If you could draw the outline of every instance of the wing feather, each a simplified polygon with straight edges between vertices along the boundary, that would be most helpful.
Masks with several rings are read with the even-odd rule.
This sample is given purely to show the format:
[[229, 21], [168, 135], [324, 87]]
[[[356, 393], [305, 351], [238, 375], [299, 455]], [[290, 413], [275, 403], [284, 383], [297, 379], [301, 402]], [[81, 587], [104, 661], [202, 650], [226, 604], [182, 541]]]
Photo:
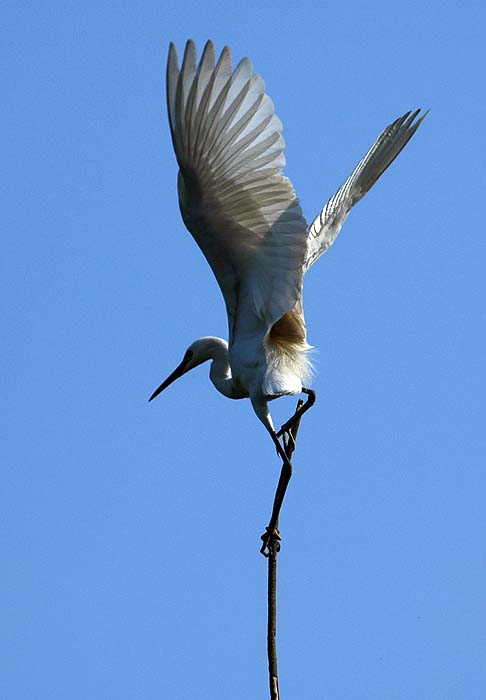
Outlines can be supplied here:
[[351, 209], [371, 188], [396, 158], [412, 137], [428, 113], [427, 112], [417, 119], [420, 109], [413, 112], [409, 111], [386, 127], [349, 177], [338, 190], [329, 200], [309, 228], [308, 249], [305, 266], [306, 270], [323, 254], [329, 249], [339, 233]]
[[208, 261], [223, 292], [229, 316], [231, 335], [241, 297], [248, 300], [253, 313], [270, 328], [275, 321], [294, 308], [301, 294], [303, 268], [307, 247], [307, 226], [291, 182], [281, 174], [285, 163], [281, 121], [275, 115], [273, 103], [266, 94], [264, 80], [253, 72], [252, 63], [245, 57], [232, 71], [230, 50], [225, 46], [216, 63], [214, 45], [208, 41], [198, 63], [194, 42], [187, 41], [180, 70], [175, 46], [170, 45], [167, 67], [167, 104], [173, 144], [179, 166], [179, 200], [183, 219]]

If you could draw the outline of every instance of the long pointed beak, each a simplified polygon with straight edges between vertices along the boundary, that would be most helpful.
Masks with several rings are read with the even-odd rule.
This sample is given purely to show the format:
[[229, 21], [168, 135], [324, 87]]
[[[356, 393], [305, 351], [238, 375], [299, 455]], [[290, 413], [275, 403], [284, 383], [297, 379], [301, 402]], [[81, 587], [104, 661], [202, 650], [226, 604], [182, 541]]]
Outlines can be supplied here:
[[153, 400], [171, 384], [177, 379], [183, 375], [187, 371], [186, 367], [186, 363], [184, 360], [164, 381], [153, 393], [149, 398], [149, 402]]

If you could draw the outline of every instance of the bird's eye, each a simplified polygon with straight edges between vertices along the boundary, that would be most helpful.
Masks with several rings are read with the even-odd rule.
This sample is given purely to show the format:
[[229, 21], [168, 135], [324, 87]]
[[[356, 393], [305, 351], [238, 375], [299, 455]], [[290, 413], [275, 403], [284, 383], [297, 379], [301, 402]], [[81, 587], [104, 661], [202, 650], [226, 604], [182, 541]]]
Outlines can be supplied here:
[[187, 361], [188, 361], [192, 360], [193, 356], [193, 351], [191, 350], [187, 350], [185, 354], [184, 360]]

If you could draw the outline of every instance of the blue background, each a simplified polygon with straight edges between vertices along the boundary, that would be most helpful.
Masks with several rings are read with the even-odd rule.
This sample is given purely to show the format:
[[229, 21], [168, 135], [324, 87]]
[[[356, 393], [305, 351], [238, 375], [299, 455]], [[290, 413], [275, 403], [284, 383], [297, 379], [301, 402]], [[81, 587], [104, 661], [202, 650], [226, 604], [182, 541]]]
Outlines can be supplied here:
[[[284, 544], [279, 563], [279, 649], [281, 698], [352, 700], [478, 700], [486, 696], [485, 354], [485, 58], [486, 12], [483, 2], [382, 3], [189, 2], [10, 2], [2, 13], [3, 90], [2, 327], [3, 442], [1, 528], [2, 667], [0, 697], [7, 699], [267, 698], [265, 567], [258, 540], [267, 521], [279, 467], [273, 447], [247, 401], [230, 402], [212, 389], [204, 366], [185, 377], [149, 406], [146, 398], [180, 360], [187, 345], [202, 334], [226, 335], [224, 304], [207, 264], [181, 222], [176, 197], [176, 170], [165, 113], [164, 78], [168, 41], [173, 40], [181, 51], [187, 37], [231, 45], [236, 60], [248, 54], [265, 80], [285, 129], [287, 169], [310, 220], [392, 119], [417, 106], [432, 109], [418, 133], [376, 187], [353, 211], [336, 243], [306, 278], [306, 315], [310, 341], [316, 348], [318, 403], [302, 424], [292, 481], [281, 522]], [[271, 406], [277, 424], [293, 411], [296, 399], [282, 399]]]

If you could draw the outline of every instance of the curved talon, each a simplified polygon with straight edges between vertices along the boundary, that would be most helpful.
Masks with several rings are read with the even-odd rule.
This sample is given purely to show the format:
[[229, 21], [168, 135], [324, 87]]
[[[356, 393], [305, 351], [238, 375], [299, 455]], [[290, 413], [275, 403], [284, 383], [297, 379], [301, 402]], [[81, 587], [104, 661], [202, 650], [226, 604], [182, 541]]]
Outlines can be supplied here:
[[294, 414], [294, 416], [281, 426], [280, 430], [277, 433], [277, 437], [283, 437], [284, 441], [288, 438], [295, 443], [293, 436], [291, 432], [295, 426], [297, 418]]
[[[282, 437], [283, 447], [285, 454], [289, 455], [289, 446], [291, 454], [295, 449], [296, 444], [295, 439], [292, 433], [292, 428], [283, 431], [283, 426], [277, 434], [276, 432], [276, 438]], [[276, 451], [278, 456], [282, 458], [282, 453], [276, 443]]]

